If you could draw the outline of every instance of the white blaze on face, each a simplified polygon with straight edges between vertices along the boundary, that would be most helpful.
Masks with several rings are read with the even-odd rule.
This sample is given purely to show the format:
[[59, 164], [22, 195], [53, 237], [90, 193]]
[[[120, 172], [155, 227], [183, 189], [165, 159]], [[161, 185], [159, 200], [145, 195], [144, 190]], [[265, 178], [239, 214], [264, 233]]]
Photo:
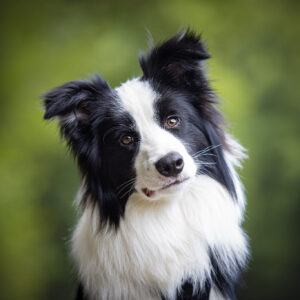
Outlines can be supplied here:
[[189, 154], [181, 141], [168, 131], [162, 128], [158, 123], [154, 109], [155, 103], [159, 95], [153, 90], [148, 82], [141, 81], [137, 78], [126, 82], [118, 88], [116, 90], [126, 111], [132, 116], [136, 124], [138, 132], [141, 138], [139, 151], [136, 157], [135, 166], [137, 176], [136, 181], [136, 188], [139, 193], [145, 188], [155, 191], [155, 195], [150, 199], [154, 200], [168, 193], [180, 190], [181, 185], [161, 190], [162, 188], [171, 183], [174, 182], [174, 178], [169, 177], [165, 177], [158, 172], [155, 167], [155, 163], [165, 155], [173, 151], [177, 152], [183, 157], [184, 163], [184, 167], [178, 178], [179, 181], [195, 176], [197, 168], [195, 162]]

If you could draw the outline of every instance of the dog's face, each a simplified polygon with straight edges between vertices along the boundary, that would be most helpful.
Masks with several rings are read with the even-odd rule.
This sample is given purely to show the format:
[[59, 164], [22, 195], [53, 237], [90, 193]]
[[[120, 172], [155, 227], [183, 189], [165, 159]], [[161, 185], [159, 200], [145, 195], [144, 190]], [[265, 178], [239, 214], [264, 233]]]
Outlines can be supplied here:
[[177, 35], [153, 50], [146, 56], [139, 58], [144, 76], [129, 81], [113, 90], [99, 75], [91, 81], [73, 81], [51, 91], [45, 95], [46, 118], [58, 117], [62, 132], [77, 160], [83, 176], [85, 191], [83, 201], [96, 203], [99, 207], [102, 222], [117, 225], [124, 214], [126, 203], [133, 193], [138, 193], [146, 201], [174, 200], [180, 196], [190, 181], [199, 174], [207, 174], [225, 186], [231, 194], [235, 193], [232, 181], [223, 156], [224, 138], [220, 127], [222, 120], [220, 113], [214, 108], [214, 97], [208, 86], [201, 67], [201, 61], [209, 57], [199, 38], [189, 31], [182, 35]]
[[174, 199], [180, 190], [179, 185], [196, 175], [197, 166], [191, 155], [193, 150], [188, 141], [188, 132], [193, 128], [187, 128], [192, 126], [191, 118], [195, 117], [193, 108], [181, 97], [175, 93], [168, 95], [162, 95], [151, 86], [148, 81], [143, 81], [139, 79], [135, 79], [124, 84], [120, 87], [116, 89], [118, 96], [121, 101], [121, 105], [132, 120], [132, 132], [125, 133], [123, 137], [120, 137], [124, 151], [131, 147], [135, 149], [135, 155], [131, 160], [132, 164], [131, 168], [135, 169], [135, 190], [143, 195], [149, 200], [157, 200], [171, 193]]

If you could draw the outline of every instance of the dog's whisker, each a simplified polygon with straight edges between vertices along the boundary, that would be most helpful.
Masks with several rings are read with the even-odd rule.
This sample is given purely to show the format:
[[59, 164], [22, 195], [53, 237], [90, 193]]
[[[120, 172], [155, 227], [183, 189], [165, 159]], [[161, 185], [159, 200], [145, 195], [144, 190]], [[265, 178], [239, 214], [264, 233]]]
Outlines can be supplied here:
[[207, 148], [204, 152], [204, 150], [197, 152], [192, 155], [192, 157], [196, 157], [202, 155], [203, 155], [209, 151], [215, 148], [218, 148], [216, 147], [208, 149]]
[[118, 195], [123, 191], [129, 187], [134, 186], [134, 181], [132, 182], [130, 182], [125, 185], [120, 189], [117, 191], [117, 195]]
[[129, 196], [133, 190], [134, 186], [131, 186], [128, 192], [126, 192], [119, 198], [122, 198], [126, 195], [128, 194]]
[[216, 155], [214, 154], [209, 153], [203, 154], [200, 153], [200, 154], [192, 156], [193, 158], [197, 158], [203, 156], [212, 156], [216, 157]]
[[120, 191], [129, 185], [134, 183], [134, 180], [133, 180], [129, 182], [127, 182], [115, 190], [117, 190], [119, 192]]
[[206, 166], [215, 165], [218, 163], [214, 162], [207, 162], [198, 160], [196, 163], [197, 166], [199, 167]]
[[200, 162], [200, 165], [216, 165], [216, 163], [210, 162]]
[[128, 194], [129, 196], [131, 188], [129, 190], [124, 193], [120, 196], [121, 199], [126, 195]]
[[116, 190], [118, 190], [125, 185], [128, 185], [126, 184], [131, 183], [135, 181], [135, 178], [131, 178], [133, 179], [130, 179], [124, 182], [117, 187]]
[[128, 183], [120, 189], [117, 191], [117, 195], [119, 195], [125, 190], [129, 187], [134, 186], [134, 182], [129, 182], [131, 183]]
[[120, 195], [121, 200], [125, 195], [128, 195], [126, 194], [130, 195], [134, 188], [134, 185], [132, 185], [127, 192], [123, 193], [121, 197]]
[[216, 145], [213, 145], [209, 146], [204, 149], [193, 154], [192, 157], [195, 157], [195, 155], [197, 156], [201, 154], [203, 155], [205, 153], [216, 148], [220, 147], [222, 145], [220, 144]]

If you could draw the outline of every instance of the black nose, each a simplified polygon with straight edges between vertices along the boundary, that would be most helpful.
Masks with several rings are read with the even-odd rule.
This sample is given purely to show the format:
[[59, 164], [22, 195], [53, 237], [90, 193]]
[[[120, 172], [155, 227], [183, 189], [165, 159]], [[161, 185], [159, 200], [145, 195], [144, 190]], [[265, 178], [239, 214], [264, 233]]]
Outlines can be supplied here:
[[155, 163], [155, 166], [158, 171], [158, 172], [166, 177], [174, 177], [181, 173], [183, 169], [184, 165], [183, 157], [177, 152], [170, 152]]

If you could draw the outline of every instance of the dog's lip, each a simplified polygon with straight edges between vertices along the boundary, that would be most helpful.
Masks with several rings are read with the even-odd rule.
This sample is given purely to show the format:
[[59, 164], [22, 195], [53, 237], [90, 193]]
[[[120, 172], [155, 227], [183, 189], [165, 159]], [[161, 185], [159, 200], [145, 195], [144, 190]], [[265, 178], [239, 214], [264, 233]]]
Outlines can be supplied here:
[[182, 180], [177, 179], [170, 183], [169, 183], [166, 185], [162, 187], [157, 190], [151, 190], [147, 188], [143, 188], [142, 191], [147, 197], [151, 198], [157, 191], [161, 191], [169, 188], [173, 186], [178, 185], [188, 180], [189, 178], [188, 176], [187, 178], [181, 179]]
[[180, 180], [178, 179], [177, 179], [174, 181], [166, 185], [159, 189], [159, 190], [163, 190], [175, 185], [178, 185], [184, 182], [190, 178], [185, 178]]

